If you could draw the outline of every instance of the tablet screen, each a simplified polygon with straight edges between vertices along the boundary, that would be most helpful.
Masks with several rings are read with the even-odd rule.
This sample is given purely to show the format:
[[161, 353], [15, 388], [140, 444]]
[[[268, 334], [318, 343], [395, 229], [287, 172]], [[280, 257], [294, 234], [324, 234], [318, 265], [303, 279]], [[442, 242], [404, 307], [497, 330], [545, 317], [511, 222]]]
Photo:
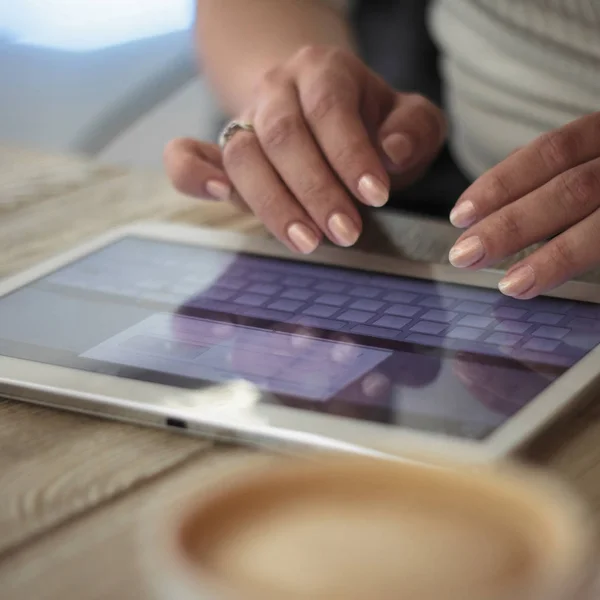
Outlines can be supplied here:
[[491, 290], [250, 255], [128, 236], [0, 299], [0, 354], [13, 357], [188, 388], [195, 388], [242, 378], [269, 392], [267, 401], [297, 408], [475, 439], [485, 438], [600, 342], [600, 305], [544, 298], [518, 302]]

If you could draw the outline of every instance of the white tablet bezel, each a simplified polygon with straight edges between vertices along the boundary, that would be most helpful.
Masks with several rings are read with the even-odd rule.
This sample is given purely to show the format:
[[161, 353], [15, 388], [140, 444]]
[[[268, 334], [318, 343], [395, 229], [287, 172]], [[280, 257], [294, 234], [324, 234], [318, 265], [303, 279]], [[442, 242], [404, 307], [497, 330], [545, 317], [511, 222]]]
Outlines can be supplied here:
[[[168, 418], [184, 421], [190, 433], [201, 433], [209, 436], [282, 447], [313, 446], [355, 451], [367, 450], [401, 456], [426, 455], [478, 462], [505, 456], [518, 448], [567, 409], [592, 391], [595, 380], [600, 378], [600, 345], [569, 370], [527, 406], [482, 441], [463, 440], [442, 435], [322, 414], [260, 402], [260, 393], [243, 383], [197, 391], [184, 389], [0, 356], [0, 393], [7, 396], [66, 409], [150, 425], [165, 426]], [[485, 288], [496, 288], [500, 273], [495, 271], [465, 272], [448, 266], [423, 263], [326, 246], [309, 256], [293, 255], [274, 239], [230, 232], [163, 223], [144, 223], [118, 229], [0, 282], [0, 297], [124, 236], [133, 235], [154, 239], [187, 243], [234, 251], [244, 251], [261, 255], [412, 277], [439, 282], [465, 284]], [[582, 282], [571, 282], [552, 292], [552, 297], [600, 303], [600, 286]]]

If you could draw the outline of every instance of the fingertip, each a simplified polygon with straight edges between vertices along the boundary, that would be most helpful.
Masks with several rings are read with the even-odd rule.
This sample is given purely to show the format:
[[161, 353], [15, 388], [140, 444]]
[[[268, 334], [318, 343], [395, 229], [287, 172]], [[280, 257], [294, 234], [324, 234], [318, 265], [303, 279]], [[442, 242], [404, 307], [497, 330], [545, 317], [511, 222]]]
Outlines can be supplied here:
[[215, 179], [211, 179], [206, 184], [206, 193], [212, 198], [223, 201], [230, 200], [232, 191], [231, 185], [225, 182]]
[[538, 294], [535, 292], [536, 284], [536, 275], [532, 266], [528, 264], [524, 264], [512, 268], [499, 283], [498, 287], [502, 294], [517, 299], [529, 299]]
[[404, 168], [409, 165], [414, 154], [415, 146], [410, 137], [404, 133], [392, 133], [383, 140], [381, 145], [384, 153], [393, 166], [397, 168]]
[[167, 174], [173, 185], [180, 193], [197, 198], [206, 198], [207, 194], [212, 198], [223, 200], [228, 199], [231, 195], [232, 190], [223, 172], [201, 158], [192, 153], [176, 149], [173, 154], [169, 155], [165, 163]]
[[297, 222], [291, 224], [287, 229], [287, 237], [293, 245], [295, 250], [303, 254], [310, 254], [316, 250], [320, 242], [320, 237], [310, 228], [301, 222]]
[[373, 175], [367, 174], [361, 177], [358, 184], [358, 190], [361, 197], [368, 205], [375, 207], [382, 207], [388, 202], [390, 193], [389, 186]]
[[174, 188], [182, 194], [197, 198], [210, 198], [218, 200], [228, 200], [232, 193], [232, 188], [219, 164], [215, 160], [211, 160], [212, 145], [189, 138], [173, 138], [165, 144], [163, 151], [163, 159], [166, 172]]
[[462, 200], [457, 203], [450, 213], [449, 218], [452, 225], [457, 228], [465, 229], [473, 225], [477, 219], [475, 206], [471, 200]]
[[173, 161], [187, 154], [194, 154], [192, 149], [194, 145], [199, 143], [189, 138], [178, 137], [170, 140], [166, 143], [163, 149], [163, 158], [166, 163]]
[[354, 221], [354, 220], [344, 213], [334, 213], [328, 220], [327, 225], [333, 241], [338, 245], [344, 247], [349, 247], [354, 245], [358, 240], [361, 233], [361, 229]]

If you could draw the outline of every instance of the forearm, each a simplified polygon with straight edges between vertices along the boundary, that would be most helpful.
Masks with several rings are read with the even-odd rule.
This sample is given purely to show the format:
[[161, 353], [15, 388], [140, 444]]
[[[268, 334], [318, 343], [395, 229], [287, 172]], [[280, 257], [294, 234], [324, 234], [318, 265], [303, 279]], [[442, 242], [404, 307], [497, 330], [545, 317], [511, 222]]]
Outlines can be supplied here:
[[289, 58], [303, 46], [314, 44], [335, 45], [346, 48], [353, 48], [352, 34], [343, 13], [324, 0], [197, 0], [197, 19], [196, 32], [203, 72], [209, 79], [225, 110], [232, 114], [237, 114], [250, 103], [257, 83], [265, 72]]

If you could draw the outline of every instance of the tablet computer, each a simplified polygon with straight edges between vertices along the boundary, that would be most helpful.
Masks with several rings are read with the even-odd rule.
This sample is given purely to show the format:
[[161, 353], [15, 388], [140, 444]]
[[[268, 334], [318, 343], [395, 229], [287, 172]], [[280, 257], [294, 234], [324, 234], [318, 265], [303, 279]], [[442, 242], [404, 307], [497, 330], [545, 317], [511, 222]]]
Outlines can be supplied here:
[[166, 224], [147, 224], [121, 229], [0, 283], [0, 393], [10, 397], [133, 422], [175, 428], [218, 438], [290, 448], [312, 446], [403, 455], [426, 453], [477, 461], [492, 459], [512, 452], [575, 403], [590, 397], [600, 371], [600, 287], [576, 282], [564, 286], [551, 296], [523, 302], [504, 297], [496, 289], [499, 272], [461, 272], [451, 267], [406, 261], [325, 246], [308, 258], [292, 255], [275, 240]]

